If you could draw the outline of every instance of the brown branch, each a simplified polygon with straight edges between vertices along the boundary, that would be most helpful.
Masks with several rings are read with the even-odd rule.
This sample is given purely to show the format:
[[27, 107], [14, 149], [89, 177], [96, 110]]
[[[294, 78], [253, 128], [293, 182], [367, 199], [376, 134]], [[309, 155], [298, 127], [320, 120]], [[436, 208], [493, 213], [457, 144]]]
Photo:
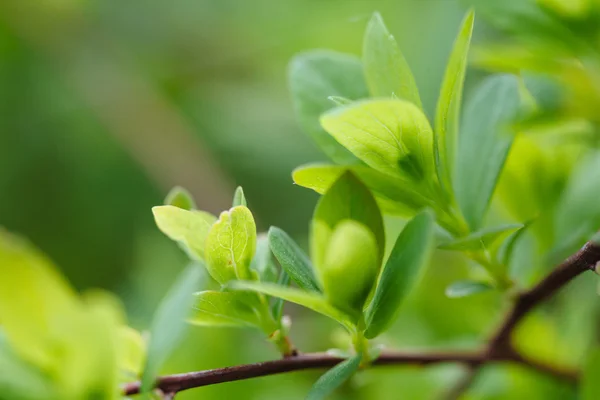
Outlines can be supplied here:
[[[457, 363], [464, 364], [474, 371], [484, 364], [494, 362], [511, 362], [525, 366], [570, 382], [577, 382], [579, 372], [530, 359], [516, 351], [511, 342], [512, 332], [526, 314], [537, 305], [546, 300], [574, 278], [584, 272], [595, 268], [596, 263], [600, 262], [600, 246], [588, 242], [583, 248], [560, 265], [534, 287], [519, 294], [513, 306], [501, 326], [483, 350], [472, 352], [444, 352], [416, 353], [392, 351], [384, 352], [371, 364], [375, 366], [396, 365], [426, 365], [440, 363]], [[166, 393], [175, 393], [192, 388], [301, 370], [331, 368], [344, 359], [324, 353], [300, 354], [298, 355], [277, 360], [160, 377], [157, 381], [156, 387]], [[123, 386], [124, 395], [139, 394], [140, 382], [133, 382]], [[460, 391], [465, 390], [468, 385], [461, 385], [453, 392], [456, 397], [460, 396]]]

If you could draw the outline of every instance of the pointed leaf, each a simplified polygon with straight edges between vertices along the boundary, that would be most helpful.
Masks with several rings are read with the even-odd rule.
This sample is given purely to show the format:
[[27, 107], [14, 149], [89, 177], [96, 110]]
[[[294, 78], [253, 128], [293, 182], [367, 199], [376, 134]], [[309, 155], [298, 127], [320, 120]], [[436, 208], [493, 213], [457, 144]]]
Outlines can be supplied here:
[[268, 236], [271, 249], [282, 267], [296, 284], [301, 288], [307, 291], [312, 291], [319, 292], [321, 291], [314, 275], [313, 267], [308, 257], [300, 248], [289, 235], [279, 228], [275, 227], [270, 227]]
[[[276, 298], [273, 302], [271, 309], [273, 317], [276, 321], [280, 321], [282, 317], [283, 313], [284, 300], [280, 298]], [[278, 286], [287, 287], [289, 286], [291, 280], [289, 275], [283, 270], [280, 275], [279, 279], [277, 283]]]
[[229, 283], [228, 287], [235, 290], [244, 290], [253, 291], [275, 297], [278, 297], [290, 302], [303, 306], [337, 321], [348, 328], [353, 327], [354, 318], [336, 308], [327, 302], [324, 296], [313, 292], [308, 292], [298, 289], [280, 286], [273, 284], [244, 281], [234, 281]]
[[436, 110], [435, 129], [436, 162], [438, 170], [438, 177], [445, 187], [450, 187], [450, 181], [453, 171], [456, 152], [462, 96], [467, 64], [468, 55], [474, 22], [474, 12], [470, 11], [466, 16], [463, 22], [448, 62], [441, 88]]
[[511, 259], [516, 245], [533, 221], [528, 221], [515, 231], [510, 234], [499, 247], [496, 253], [496, 259], [499, 264], [506, 266], [510, 265]]
[[495, 288], [488, 283], [473, 281], [465, 280], [463, 281], [457, 281], [453, 283], [447, 287], [445, 293], [447, 297], [452, 298], [458, 298], [470, 296], [476, 294], [487, 291], [493, 290]]
[[411, 288], [415, 285], [422, 273], [423, 268], [429, 260], [429, 256], [433, 245], [434, 229], [433, 216], [428, 212], [423, 212], [412, 219], [405, 227], [399, 236], [381, 274], [373, 298], [366, 311], [365, 316], [367, 329], [364, 335], [370, 339], [376, 337], [386, 329], [394, 320], [400, 308], [402, 302]]
[[393, 95], [406, 100], [421, 108], [422, 106], [417, 86], [409, 66], [399, 48], [394, 38], [387, 29], [380, 14], [374, 13], [366, 29], [363, 45], [363, 61], [367, 83], [373, 97], [389, 97]]
[[237, 206], [228, 211], [222, 212], [218, 220], [211, 228], [206, 238], [206, 254], [207, 270], [216, 281], [223, 284], [233, 279], [250, 279], [254, 277], [251, 273], [250, 265], [255, 253], [256, 245], [256, 226], [252, 214], [246, 206]]
[[163, 364], [174, 349], [183, 335], [187, 326], [186, 319], [190, 312], [194, 299], [192, 294], [200, 286], [202, 271], [198, 266], [192, 264], [181, 273], [159, 306], [154, 316], [150, 330], [150, 340], [148, 346], [146, 362], [142, 379], [142, 392], [146, 392], [152, 389], [156, 377]]
[[256, 312], [257, 300], [256, 295], [239, 292], [203, 291], [194, 294], [194, 301], [192, 314], [188, 319], [188, 323], [204, 326], [240, 326], [261, 327], [260, 315]]
[[296, 114], [305, 131], [309, 134], [323, 152], [332, 160], [339, 163], [354, 163], [359, 162], [350, 152], [324, 131], [319, 122], [320, 115], [336, 105], [328, 99], [332, 96], [343, 97], [351, 100], [355, 100], [368, 97], [368, 92], [364, 78], [362, 65], [359, 59], [353, 56], [329, 51], [318, 50], [304, 53], [297, 56], [292, 60], [289, 69], [289, 81]]
[[232, 205], [232, 207], [240, 206], [244, 206], [247, 207], [247, 202], [245, 197], [244, 192], [241, 186], [238, 186], [235, 191], [233, 200]]
[[306, 400], [320, 400], [326, 398], [346, 381], [351, 378], [354, 373], [359, 369], [362, 355], [358, 354], [338, 364], [319, 378], [307, 395]]
[[419, 181], [431, 177], [434, 170], [433, 139], [433, 134], [427, 118], [420, 109], [410, 102], [399, 99], [373, 99], [358, 101], [346, 106], [342, 106], [329, 111], [322, 116], [321, 121], [323, 128], [364, 163], [381, 172], [413, 181]]
[[251, 264], [251, 269], [257, 273], [261, 281], [266, 282], [276, 282], [278, 278], [279, 272], [272, 259], [268, 235], [261, 233], [257, 239], [256, 252]]
[[173, 206], [178, 207], [185, 210], [192, 210], [196, 208], [195, 202], [191, 194], [186, 189], [182, 187], [176, 186], [170, 191], [165, 200], [165, 205], [169, 205]]
[[157, 206], [152, 209], [157, 226], [165, 235], [181, 244], [191, 257], [195, 259], [204, 260], [205, 254], [205, 241], [211, 227], [217, 218], [208, 213], [194, 210], [190, 211], [174, 206], [168, 205], [166, 206]]
[[464, 216], [470, 227], [474, 232], [480, 228], [489, 205], [493, 193], [515, 135], [511, 126], [518, 114], [520, 106], [519, 86], [516, 77], [507, 75], [499, 75], [486, 79], [467, 103], [463, 120], [456, 162], [456, 174], [454, 178], [454, 188], [457, 200]]
[[485, 229], [473, 233], [465, 237], [454, 239], [451, 241], [443, 243], [438, 246], [441, 249], [449, 250], [468, 251], [486, 249], [502, 236], [523, 227], [523, 224], [508, 224], [504, 225]]

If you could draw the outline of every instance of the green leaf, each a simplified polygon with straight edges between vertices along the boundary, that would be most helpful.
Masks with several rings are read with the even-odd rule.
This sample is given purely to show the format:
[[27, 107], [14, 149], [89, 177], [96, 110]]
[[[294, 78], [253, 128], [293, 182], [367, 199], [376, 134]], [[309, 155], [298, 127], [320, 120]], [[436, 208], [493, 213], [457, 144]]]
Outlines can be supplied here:
[[320, 124], [319, 119], [324, 112], [334, 107], [334, 103], [330, 101], [329, 97], [343, 97], [351, 100], [355, 100], [368, 97], [368, 91], [364, 79], [363, 70], [360, 60], [354, 56], [328, 51], [318, 50], [300, 54], [293, 59], [289, 68], [289, 82], [296, 114], [305, 131], [309, 134], [319, 147], [329, 158], [338, 163], [354, 163], [359, 162], [350, 152], [324, 131]]
[[244, 206], [247, 207], [247, 202], [245, 197], [244, 192], [241, 186], [238, 186], [235, 191], [233, 200], [232, 205], [232, 207], [240, 206]]
[[213, 215], [202, 211], [190, 211], [177, 207], [168, 205], [153, 207], [152, 210], [157, 226], [163, 233], [173, 240], [179, 242], [192, 258], [202, 260], [205, 258], [205, 241], [209, 231], [216, 219]]
[[[283, 313], [284, 300], [280, 298], [276, 298], [271, 307], [273, 317], [276, 321], [280, 321], [282, 317]], [[278, 280], [277, 285], [283, 287], [288, 287], [291, 280], [289, 275], [283, 269]]]
[[381, 208], [388, 213], [403, 216], [411, 216], [429, 204], [429, 200], [413, 188], [411, 182], [383, 174], [371, 168], [364, 166], [342, 166], [327, 164], [318, 164], [314, 163], [298, 167], [293, 172], [294, 183], [313, 190], [320, 194], [324, 194], [343, 173], [350, 170], [366, 185], [373, 194]]
[[161, 367], [183, 336], [187, 326], [185, 319], [189, 316], [194, 299], [192, 293], [199, 288], [202, 275], [202, 270], [196, 265], [190, 265], [181, 273], [159, 306], [154, 316], [150, 330], [150, 339], [147, 352], [147, 358], [142, 379], [142, 392], [147, 392], [152, 389], [156, 377]]
[[278, 278], [278, 270], [273, 261], [272, 262], [271, 252], [268, 235], [263, 233], [258, 236], [255, 255], [251, 263], [251, 269], [257, 273], [261, 281], [266, 282], [276, 282]]
[[403, 178], [407, 180], [419, 182], [425, 179], [431, 179], [434, 169], [433, 142], [433, 134], [427, 118], [420, 109], [408, 101], [397, 99], [375, 99], [358, 101], [346, 106], [339, 107], [329, 111], [322, 116], [321, 123], [324, 129], [362, 161], [380, 172]]
[[177, 207], [186, 210], [192, 210], [196, 208], [195, 202], [191, 194], [184, 188], [177, 186], [170, 191], [165, 200], [165, 205], [169, 205]]
[[516, 245], [528, 228], [533, 222], [533, 220], [527, 222], [515, 231], [510, 234], [499, 247], [496, 253], [496, 259], [499, 264], [506, 266], [510, 265], [513, 253]]
[[261, 322], [260, 317], [256, 310], [258, 303], [256, 295], [240, 292], [202, 291], [194, 294], [193, 312], [188, 319], [189, 323], [202, 326], [240, 326], [261, 327]]
[[515, 77], [507, 75], [499, 75], [488, 78], [478, 88], [467, 104], [458, 145], [457, 163], [454, 180], [454, 188], [457, 200], [462, 212], [472, 231], [478, 230], [481, 226], [515, 135], [511, 128], [511, 124], [515, 119], [520, 109], [519, 85]]
[[301, 288], [308, 291], [320, 292], [321, 290], [314, 275], [313, 267], [307, 256], [293, 240], [289, 235], [279, 228], [275, 227], [271, 227], [268, 233], [268, 237], [271, 249], [276, 258], [279, 262], [281, 266], [295, 283]]
[[222, 284], [235, 279], [252, 279], [253, 275], [250, 269], [250, 265], [256, 250], [256, 226], [252, 214], [246, 206], [237, 206], [228, 211], [222, 212], [218, 220], [211, 228], [206, 238], [206, 252], [207, 270], [216, 281]]
[[447, 297], [452, 298], [458, 298], [465, 297], [484, 292], [489, 291], [494, 289], [494, 287], [487, 283], [467, 280], [462, 281], [457, 281], [453, 283], [447, 287], [445, 293]]
[[330, 303], [340, 309], [361, 313], [366, 300], [370, 293], [379, 272], [380, 262], [378, 251], [378, 245], [373, 234], [363, 225], [355, 221], [346, 220], [337, 224], [332, 233], [326, 250], [324, 262], [319, 271], [325, 294]]
[[389, 97], [393, 95], [406, 100], [421, 108], [422, 106], [417, 86], [409, 66], [399, 48], [394, 38], [387, 29], [379, 13], [374, 13], [366, 29], [363, 45], [363, 61], [366, 80], [370, 91], [373, 97]]
[[330, 238], [337, 224], [345, 220], [352, 220], [362, 224], [372, 232], [378, 245], [378, 259], [380, 263], [384, 255], [385, 237], [382, 217], [378, 206], [372, 195], [362, 182], [355, 177], [351, 172], [345, 172], [329, 189], [321, 199], [317, 205], [311, 227], [311, 255], [317, 271], [323, 266]]
[[289, 287], [285, 287], [274, 284], [244, 281], [233, 281], [229, 283], [228, 287], [235, 290], [247, 290], [265, 294], [271, 296], [281, 298], [285, 300], [305, 307], [338, 321], [348, 329], [353, 329], [355, 318], [340, 310], [331, 305], [323, 296], [314, 292], [307, 292], [302, 290]]
[[352, 100], [348, 99], [344, 97], [338, 96], [329, 96], [328, 99], [334, 103], [334, 104], [339, 106], [346, 105], [352, 103]]
[[359, 369], [362, 356], [362, 354], [358, 354], [348, 359], [341, 362], [320, 377], [311, 389], [306, 398], [306, 400], [320, 400], [326, 398], [351, 377]]
[[434, 223], [432, 215], [428, 212], [423, 212], [410, 220], [397, 239], [395, 244], [382, 272], [377, 285], [374, 296], [365, 313], [366, 327], [365, 336], [370, 339], [376, 337], [386, 329], [395, 319], [403, 300], [418, 280], [425, 265], [427, 264], [433, 243], [434, 233]]
[[464, 251], [473, 251], [486, 249], [490, 246], [502, 236], [512, 231], [522, 228], [524, 224], [507, 224], [505, 225], [484, 229], [464, 237], [452, 240], [452, 241], [443, 243], [438, 246], [440, 249]]
[[600, 349], [594, 348], [588, 355], [583, 368], [583, 374], [580, 386], [580, 400], [595, 400], [600, 398], [600, 380], [597, 378], [600, 370]]
[[454, 167], [458, 136], [460, 113], [463, 89], [474, 20], [474, 12], [472, 11], [465, 16], [447, 65], [441, 88], [436, 110], [435, 125], [435, 136], [436, 162], [439, 180], [447, 187], [451, 187], [451, 179]]

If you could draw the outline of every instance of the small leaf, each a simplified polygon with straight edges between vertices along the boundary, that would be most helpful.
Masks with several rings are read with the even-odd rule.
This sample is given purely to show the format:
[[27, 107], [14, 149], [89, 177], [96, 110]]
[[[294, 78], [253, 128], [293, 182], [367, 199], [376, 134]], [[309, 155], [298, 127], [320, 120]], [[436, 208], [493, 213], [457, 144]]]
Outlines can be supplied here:
[[334, 103], [334, 104], [339, 106], [346, 105], [352, 103], [352, 100], [348, 99], [344, 97], [338, 96], [329, 96], [328, 99]]
[[436, 163], [438, 170], [438, 177], [445, 187], [449, 187], [453, 171], [457, 145], [460, 113], [467, 61], [474, 21], [474, 12], [470, 11], [463, 22], [448, 62], [441, 88], [436, 110], [435, 130]]
[[152, 210], [157, 226], [162, 232], [170, 238], [180, 243], [192, 258], [196, 259], [203, 260], [205, 256], [205, 241], [211, 227], [217, 218], [208, 213], [200, 211], [190, 211], [177, 207], [168, 205], [153, 207]]
[[367, 329], [364, 335], [370, 339], [376, 337], [386, 329], [394, 320], [400, 308], [402, 302], [410, 290], [416, 283], [429, 259], [430, 252], [433, 245], [434, 229], [433, 216], [428, 212], [424, 212], [411, 219], [399, 236], [380, 276], [373, 299], [366, 310], [365, 316]]
[[247, 202], [245, 197], [244, 192], [241, 186], [238, 186], [235, 191], [233, 200], [232, 205], [232, 207], [240, 206], [244, 206], [247, 207]]
[[508, 224], [504, 225], [485, 229], [473, 233], [465, 237], [454, 239], [452, 241], [443, 243], [438, 246], [440, 249], [464, 251], [474, 251], [488, 248], [503, 235], [515, 230], [522, 228], [525, 225], [519, 224]]
[[319, 50], [300, 54], [293, 59], [289, 68], [289, 83], [297, 117], [305, 130], [329, 158], [338, 163], [354, 163], [358, 161], [350, 152], [324, 131], [319, 122], [320, 115], [335, 106], [328, 98], [334, 96], [355, 100], [368, 97], [368, 90], [364, 79], [363, 70], [360, 60], [354, 56], [328, 51]]
[[138, 377], [141, 372], [144, 365], [146, 353], [145, 343], [141, 334], [137, 331], [129, 327], [124, 326], [119, 331], [119, 347], [118, 351], [119, 361], [119, 367], [126, 377]]
[[463, 281], [457, 281], [453, 283], [447, 287], [445, 293], [447, 297], [452, 298], [458, 298], [465, 297], [480, 293], [487, 291], [493, 290], [495, 288], [488, 283], [482, 282], [465, 280]]
[[512, 131], [511, 126], [517, 116], [520, 109], [519, 85], [515, 77], [506, 75], [498, 75], [485, 80], [468, 102], [466, 107], [458, 145], [457, 162], [454, 180], [454, 188], [457, 200], [464, 216], [470, 227], [474, 232], [480, 228], [497, 184], [498, 178], [502, 170], [515, 135]]
[[515, 231], [510, 234], [499, 247], [496, 253], [496, 259], [499, 264], [506, 266], [510, 265], [511, 259], [517, 243], [521, 238], [533, 221], [528, 221]]
[[377, 204], [372, 195], [362, 182], [355, 177], [351, 172], [345, 172], [321, 198], [316, 208], [311, 228], [311, 257], [317, 270], [323, 266], [330, 238], [337, 224], [345, 220], [353, 220], [363, 225], [374, 234], [378, 248], [378, 261], [381, 262], [384, 253], [385, 237], [382, 216]]
[[351, 377], [359, 369], [362, 356], [362, 354], [358, 354], [338, 364], [320, 377], [311, 389], [306, 398], [306, 400], [320, 400], [326, 398]]
[[199, 288], [202, 275], [202, 270], [196, 265], [190, 265], [181, 273], [159, 306], [154, 316], [150, 330], [150, 340], [148, 345], [147, 358], [142, 379], [142, 392], [147, 392], [152, 389], [156, 377], [160, 369], [183, 335], [187, 326], [185, 319], [187, 318], [194, 300], [192, 293]]
[[363, 61], [367, 83], [373, 97], [389, 97], [393, 95], [406, 100], [422, 108], [417, 86], [412, 73], [394, 38], [387, 29], [379, 13], [374, 13], [366, 29], [363, 45]]
[[580, 386], [580, 400], [597, 400], [600, 396], [600, 381], [598, 378], [598, 374], [600, 370], [600, 349], [596, 348], [589, 352], [583, 368], [583, 374]]
[[263, 233], [258, 236], [255, 255], [251, 263], [251, 269], [255, 271], [263, 282], [276, 282], [278, 278], [278, 272], [277, 268], [274, 264], [271, 256], [271, 252], [268, 235]]
[[170, 191], [165, 200], [165, 205], [169, 205], [177, 207], [186, 210], [192, 210], [196, 208], [195, 202], [191, 194], [184, 188], [177, 186]]
[[246, 206], [237, 206], [228, 211], [222, 212], [218, 220], [211, 228], [206, 238], [206, 254], [207, 270], [216, 281], [222, 284], [234, 279], [253, 279], [250, 268], [256, 247], [256, 226], [252, 214]]
[[287, 233], [276, 227], [270, 227], [268, 237], [271, 249], [277, 260], [293, 281], [301, 288], [305, 290], [319, 292], [321, 291], [314, 275], [312, 264], [306, 255]]
[[[280, 298], [276, 298], [273, 303], [271, 307], [273, 317], [276, 321], [280, 321], [283, 315], [284, 300]], [[279, 278], [277, 284], [279, 286], [288, 287], [291, 279], [289, 275], [283, 270], [282, 270]]]
[[281, 298], [285, 300], [305, 307], [335, 320], [339, 322], [347, 328], [352, 329], [356, 319], [339, 310], [327, 302], [324, 296], [313, 292], [306, 292], [302, 290], [293, 288], [280, 286], [273, 284], [244, 281], [233, 281], [229, 283], [228, 287], [235, 290], [247, 290], [265, 294], [271, 296]]
[[255, 295], [239, 292], [205, 291], [194, 293], [194, 300], [193, 311], [188, 320], [189, 323], [202, 326], [240, 326], [261, 327], [260, 315], [255, 311], [258, 300]]
[[339, 107], [329, 111], [322, 116], [321, 123], [325, 130], [363, 162], [380, 172], [403, 178], [412, 181], [420, 181], [431, 177], [434, 170], [433, 139], [433, 134], [427, 118], [420, 109], [410, 102], [399, 99], [373, 99], [358, 101], [346, 106]]

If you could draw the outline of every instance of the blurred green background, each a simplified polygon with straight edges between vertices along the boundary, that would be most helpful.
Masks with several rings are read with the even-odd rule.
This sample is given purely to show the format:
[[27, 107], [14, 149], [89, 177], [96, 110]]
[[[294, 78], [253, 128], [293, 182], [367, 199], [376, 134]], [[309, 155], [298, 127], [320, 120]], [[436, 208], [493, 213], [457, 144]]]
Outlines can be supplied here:
[[[375, 9], [381, 12], [404, 52], [416, 76], [426, 111], [431, 117], [447, 57], [465, 9], [454, 0], [170, 0], [37, 0], [0, 0], [0, 225], [26, 236], [50, 256], [79, 290], [102, 286], [122, 297], [132, 325], [144, 330], [156, 305], [185, 263], [185, 255], [154, 226], [150, 207], [161, 202], [170, 187], [182, 184], [194, 194], [199, 208], [216, 213], [229, 206], [235, 185], [242, 185], [261, 230], [277, 224], [305, 244], [308, 222], [318, 195], [293, 185], [289, 173], [299, 164], [325, 159], [296, 123], [286, 81], [287, 64], [293, 55], [307, 49], [326, 48], [359, 55], [366, 22]], [[386, 341], [401, 348], [471, 346], [493, 328], [503, 305], [494, 292], [463, 300], [444, 298], [443, 287], [464, 274], [466, 266], [446, 254], [438, 257]], [[191, 328], [185, 342], [163, 372], [181, 372], [269, 359], [277, 355], [254, 331]], [[438, 397], [461, 376], [460, 366], [438, 366], [419, 369], [412, 367], [367, 371], [338, 394], [340, 398], [429, 399]], [[319, 372], [304, 372], [202, 388], [182, 393], [177, 399], [241, 398], [246, 399], [301, 399]], [[489, 368], [470, 393], [475, 398], [570, 398], [571, 390], [524, 369]], [[292, 336], [302, 351], [324, 350], [335, 345], [335, 325], [316, 315], [286, 306], [294, 321]], [[560, 334], [531, 337], [531, 343], [541, 349], [563, 350]], [[490, 35], [480, 19], [474, 36], [476, 44]], [[573, 316], [574, 308], [587, 319], [586, 312], [567, 302], [559, 313]], [[481, 73], [470, 70], [465, 95]], [[575, 293], [584, 285], [593, 292], [593, 282], [577, 282], [570, 292]], [[545, 319], [533, 324], [542, 330]]]

